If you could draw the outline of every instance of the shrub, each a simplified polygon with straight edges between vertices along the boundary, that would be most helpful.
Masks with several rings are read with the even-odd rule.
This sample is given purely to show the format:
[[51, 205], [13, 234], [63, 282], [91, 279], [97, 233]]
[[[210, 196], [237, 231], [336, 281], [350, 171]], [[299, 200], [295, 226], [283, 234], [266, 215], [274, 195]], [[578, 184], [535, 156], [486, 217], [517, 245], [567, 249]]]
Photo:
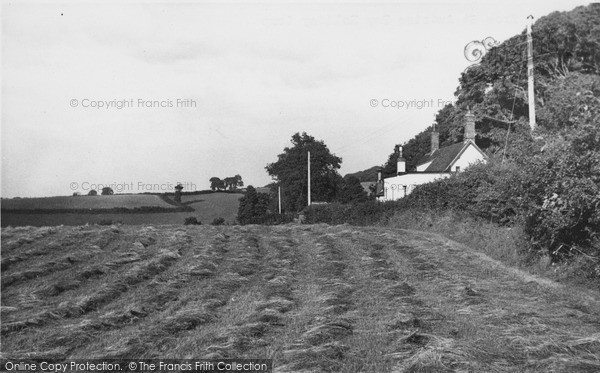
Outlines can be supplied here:
[[186, 217], [185, 220], [184, 225], [201, 225], [201, 222], [196, 219], [198, 218], [194, 217]]
[[593, 243], [600, 238], [600, 127], [592, 124], [583, 124], [549, 135], [544, 143], [520, 143], [513, 159], [503, 163], [492, 159], [488, 164], [472, 166], [464, 172], [444, 180], [418, 186], [411, 195], [401, 201], [400, 206], [430, 210], [450, 210], [467, 212], [471, 215], [488, 219], [502, 225], [522, 224], [530, 240], [530, 251], [543, 255], [550, 254], [555, 261], [588, 247], [587, 254], [600, 258], [600, 249]]
[[313, 205], [303, 210], [306, 217], [306, 222], [310, 224], [319, 223], [325, 223], [334, 225], [347, 223], [360, 226], [377, 224], [380, 220], [387, 218], [393, 214], [394, 210], [400, 206], [399, 202], [388, 202], [384, 203], [373, 201], [359, 202], [361, 203], [347, 204], [334, 203], [323, 205]]
[[217, 217], [219, 218], [215, 218], [212, 222], [211, 225], [223, 225], [225, 223], [225, 219], [221, 217]]

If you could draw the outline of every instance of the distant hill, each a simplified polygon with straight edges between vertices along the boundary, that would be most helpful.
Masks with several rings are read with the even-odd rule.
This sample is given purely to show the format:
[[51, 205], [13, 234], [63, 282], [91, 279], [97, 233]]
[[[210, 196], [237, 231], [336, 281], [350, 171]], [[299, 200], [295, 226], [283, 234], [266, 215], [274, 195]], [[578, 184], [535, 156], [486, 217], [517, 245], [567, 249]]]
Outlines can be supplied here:
[[346, 174], [344, 177], [353, 176], [359, 179], [360, 182], [372, 182], [377, 180], [377, 170], [383, 167], [381, 166], [373, 166], [371, 168], [353, 173]]
[[[187, 217], [195, 217], [204, 224], [208, 224], [218, 217], [224, 218], [226, 223], [233, 223], [236, 219], [239, 201], [243, 194], [215, 192], [198, 195], [182, 195], [182, 205], [195, 209], [192, 211], [180, 211], [177, 207], [164, 202], [160, 197], [152, 195], [132, 195], [61, 197], [2, 200], [1, 226], [51, 226], [64, 225], [73, 226], [106, 222], [121, 222], [127, 225], [164, 224], [182, 225]], [[88, 213], [71, 211], [75, 207], [80, 207], [83, 203], [96, 203]], [[116, 202], [120, 208], [140, 208], [149, 207], [144, 211], [138, 212], [134, 211], [118, 212], [113, 210]], [[3, 209], [8, 206], [14, 210]], [[28, 207], [32, 212], [24, 211]], [[104, 207], [105, 211], [100, 210]]]

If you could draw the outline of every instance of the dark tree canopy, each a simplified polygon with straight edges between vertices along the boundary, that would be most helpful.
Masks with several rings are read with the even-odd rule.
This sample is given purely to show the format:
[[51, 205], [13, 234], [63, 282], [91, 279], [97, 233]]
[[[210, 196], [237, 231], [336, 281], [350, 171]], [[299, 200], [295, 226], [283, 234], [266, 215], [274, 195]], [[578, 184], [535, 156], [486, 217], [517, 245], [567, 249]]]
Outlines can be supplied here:
[[307, 187], [308, 183], [307, 176], [307, 152], [311, 152], [311, 201], [329, 202], [334, 200], [341, 177], [337, 171], [341, 165], [342, 159], [332, 154], [323, 141], [317, 140], [304, 132], [293, 134], [291, 141], [293, 146], [284, 148], [283, 153], [279, 154], [277, 161], [266, 166], [267, 173], [277, 181], [276, 185], [281, 186], [282, 198], [282, 207], [284, 211], [292, 212], [299, 211], [307, 205]]
[[353, 176], [347, 176], [342, 179], [336, 198], [336, 201], [342, 203], [350, 203], [363, 202], [368, 200], [368, 196], [366, 192], [361, 185], [360, 181], [357, 177]]
[[213, 177], [209, 180], [211, 184], [210, 187], [213, 191], [219, 190], [223, 190], [227, 188], [226, 187], [224, 181], [217, 177]]
[[263, 193], [258, 193], [252, 185], [247, 186], [246, 194], [240, 200], [238, 211], [237, 219], [240, 224], [262, 223], [269, 212], [268, 209], [270, 202], [270, 195]]
[[211, 184], [212, 191], [229, 189], [230, 190], [235, 190], [239, 187], [241, 187], [244, 185], [241, 175], [237, 174], [232, 177], [227, 177], [222, 180], [217, 177], [213, 177], [209, 180]]
[[101, 194], [104, 195], [113, 195], [114, 193], [113, 189], [109, 187], [104, 187], [103, 189], [102, 187], [102, 191]]

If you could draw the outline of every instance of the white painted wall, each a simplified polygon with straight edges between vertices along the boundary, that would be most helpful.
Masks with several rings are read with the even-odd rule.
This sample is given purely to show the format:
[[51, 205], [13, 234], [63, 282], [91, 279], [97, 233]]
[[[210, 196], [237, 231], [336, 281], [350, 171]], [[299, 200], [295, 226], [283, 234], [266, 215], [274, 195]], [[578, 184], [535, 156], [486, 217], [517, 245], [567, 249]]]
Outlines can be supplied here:
[[407, 174], [384, 179], [384, 197], [378, 197], [378, 201], [393, 201], [402, 198], [411, 193], [416, 186], [436, 180], [449, 177], [451, 173], [409, 173]]
[[470, 144], [472, 145], [468, 146], [461, 156], [455, 163], [451, 165], [451, 171], [455, 173], [457, 165], [460, 169], [460, 171], [464, 171], [468, 166], [478, 162], [485, 162], [484, 156], [476, 149], [474, 145]]

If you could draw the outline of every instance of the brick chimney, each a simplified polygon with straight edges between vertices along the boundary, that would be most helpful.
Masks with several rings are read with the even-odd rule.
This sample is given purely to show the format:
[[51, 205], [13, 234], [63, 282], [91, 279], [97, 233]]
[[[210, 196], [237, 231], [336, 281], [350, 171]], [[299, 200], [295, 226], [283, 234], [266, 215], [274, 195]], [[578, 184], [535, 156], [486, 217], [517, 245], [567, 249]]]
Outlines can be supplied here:
[[438, 134], [436, 123], [435, 124], [434, 122], [433, 127], [431, 134], [431, 154], [432, 154], [437, 150], [439, 149], [439, 132]]
[[476, 133], [475, 130], [475, 120], [474, 116], [469, 109], [465, 117], [464, 139], [464, 143], [470, 140], [474, 142]]
[[403, 157], [402, 150], [402, 146], [398, 145], [396, 145], [396, 152], [398, 153], [397, 168], [397, 175], [402, 174], [406, 172], [406, 162], [404, 158]]

